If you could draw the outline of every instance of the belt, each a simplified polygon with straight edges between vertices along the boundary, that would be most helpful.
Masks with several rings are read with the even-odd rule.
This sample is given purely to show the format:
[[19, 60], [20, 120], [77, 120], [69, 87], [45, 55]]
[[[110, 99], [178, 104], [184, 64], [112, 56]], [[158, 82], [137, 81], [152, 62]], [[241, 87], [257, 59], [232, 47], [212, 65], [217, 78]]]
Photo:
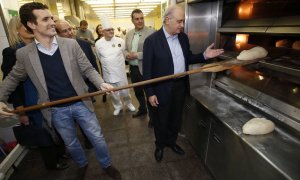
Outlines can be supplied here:
[[76, 103], [81, 101], [82, 100], [77, 100], [77, 101], [65, 103], [53, 106], [54, 107], [65, 107], [70, 106]]

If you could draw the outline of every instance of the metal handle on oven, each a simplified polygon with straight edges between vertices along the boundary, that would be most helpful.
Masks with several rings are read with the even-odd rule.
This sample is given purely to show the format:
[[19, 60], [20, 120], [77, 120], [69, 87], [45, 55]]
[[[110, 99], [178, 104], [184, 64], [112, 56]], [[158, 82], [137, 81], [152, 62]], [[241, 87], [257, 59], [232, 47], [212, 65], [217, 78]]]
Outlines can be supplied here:
[[186, 103], [185, 106], [186, 109], [190, 109], [191, 107], [192, 106], [188, 103]]
[[222, 143], [221, 138], [219, 138], [214, 132], [213, 137], [213, 138], [217, 143], [221, 144]]
[[207, 124], [203, 121], [201, 119], [198, 123], [198, 125], [204, 127], [202, 128], [207, 128]]

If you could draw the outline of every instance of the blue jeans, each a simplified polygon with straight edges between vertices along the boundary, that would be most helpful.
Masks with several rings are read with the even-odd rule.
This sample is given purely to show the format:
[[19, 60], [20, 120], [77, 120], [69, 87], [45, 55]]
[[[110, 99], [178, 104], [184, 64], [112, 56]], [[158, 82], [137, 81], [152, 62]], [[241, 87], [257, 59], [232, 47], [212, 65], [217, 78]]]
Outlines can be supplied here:
[[61, 136], [66, 146], [75, 162], [81, 167], [82, 167], [88, 164], [84, 151], [77, 137], [76, 130], [75, 121], [78, 123], [92, 144], [96, 152], [96, 157], [102, 168], [105, 168], [111, 165], [111, 158], [109, 154], [106, 142], [101, 131], [100, 125], [96, 117], [95, 113], [90, 111], [82, 102], [77, 102], [73, 104], [65, 107], [52, 107], [52, 123], [58, 132]]

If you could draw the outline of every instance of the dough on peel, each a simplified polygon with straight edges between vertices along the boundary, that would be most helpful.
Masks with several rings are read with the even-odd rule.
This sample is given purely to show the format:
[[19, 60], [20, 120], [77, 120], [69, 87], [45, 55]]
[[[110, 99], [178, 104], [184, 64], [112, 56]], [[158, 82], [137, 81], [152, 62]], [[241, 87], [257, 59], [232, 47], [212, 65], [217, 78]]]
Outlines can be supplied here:
[[263, 58], [267, 56], [268, 52], [262, 47], [256, 46], [258, 47], [255, 47], [251, 49], [247, 50], [243, 50], [237, 57], [238, 60], [252, 60], [260, 58]]
[[275, 130], [275, 124], [271, 121], [264, 118], [253, 118], [243, 125], [242, 129], [244, 134], [255, 135], [260, 135], [267, 134]]

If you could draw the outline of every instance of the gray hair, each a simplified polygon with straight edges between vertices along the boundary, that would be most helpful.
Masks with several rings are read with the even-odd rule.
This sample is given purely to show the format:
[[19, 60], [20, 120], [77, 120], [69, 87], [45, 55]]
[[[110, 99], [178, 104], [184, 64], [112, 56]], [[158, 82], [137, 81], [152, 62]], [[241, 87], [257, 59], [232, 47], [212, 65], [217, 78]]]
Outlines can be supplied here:
[[175, 10], [179, 9], [184, 10], [179, 6], [175, 5], [171, 5], [173, 6], [168, 7], [163, 16], [163, 22], [165, 25], [165, 21], [167, 17], [172, 16]]

